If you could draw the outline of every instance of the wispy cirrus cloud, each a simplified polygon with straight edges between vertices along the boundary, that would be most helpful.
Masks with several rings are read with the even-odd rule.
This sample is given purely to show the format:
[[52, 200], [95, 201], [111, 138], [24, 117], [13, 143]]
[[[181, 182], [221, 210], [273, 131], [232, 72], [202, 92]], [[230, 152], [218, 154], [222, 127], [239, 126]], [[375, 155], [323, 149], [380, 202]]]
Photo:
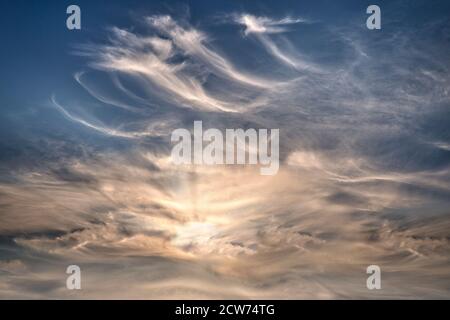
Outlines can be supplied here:
[[[103, 70], [123, 73], [135, 77], [143, 87], [154, 87], [150, 93], [159, 96], [162, 100], [170, 98], [168, 102], [190, 108], [199, 108], [203, 110], [233, 112], [252, 104], [249, 98], [245, 96], [245, 91], [268, 90], [276, 86], [276, 82], [236, 70], [230, 61], [207, 46], [208, 38], [204, 33], [189, 26], [183, 27], [175, 22], [170, 16], [154, 16], [146, 19], [148, 27], [153, 29], [156, 33], [151, 36], [141, 36], [122, 29], [112, 28], [111, 44], [102, 46], [85, 46], [81, 47], [81, 53], [94, 59], [93, 66]], [[225, 80], [222, 84], [226, 89], [232, 81], [244, 86], [241, 93], [234, 92], [235, 101], [226, 101], [210, 92], [204, 87], [205, 78], [209, 75], [214, 75]], [[90, 91], [98, 99], [105, 102], [105, 97]], [[75, 77], [82, 85], [80, 74]], [[130, 109], [129, 105], [124, 107]], [[245, 86], [250, 86], [247, 90]]]
[[248, 35], [252, 33], [265, 33], [269, 34], [274, 33], [282, 33], [290, 30], [286, 27], [294, 24], [307, 23], [308, 20], [300, 18], [295, 18], [287, 17], [280, 19], [276, 20], [269, 17], [260, 17], [249, 14], [242, 14], [240, 15], [234, 15], [234, 21], [244, 26], [245, 26], [245, 35]]
[[[70, 123], [77, 129], [68, 130], [64, 139], [39, 137], [44, 154], [24, 146], [24, 158], [35, 159], [38, 164], [31, 167], [12, 146], [5, 151], [3, 159], [13, 152], [14, 161], [1, 160], [10, 175], [0, 183], [0, 247], [2, 251], [0, 295], [6, 297], [58, 298], [71, 297], [59, 279], [68, 263], [79, 262], [83, 271], [83, 298], [374, 298], [365, 287], [365, 268], [372, 263], [383, 267], [383, 290], [379, 295], [385, 298], [448, 297], [449, 243], [448, 201], [449, 197], [448, 111], [450, 78], [447, 57], [434, 41], [416, 43], [416, 38], [427, 39], [434, 29], [413, 35], [408, 29], [392, 36], [367, 42], [357, 29], [324, 30], [323, 38], [338, 45], [329, 51], [317, 49], [314, 56], [305, 53], [300, 42], [292, 41], [290, 30], [303, 27], [301, 19], [260, 17], [246, 12], [233, 22], [244, 28], [245, 38], [237, 32], [222, 42], [221, 33], [213, 34], [164, 14], [143, 18], [142, 30], [110, 28], [107, 41], [78, 47], [91, 70], [75, 74], [75, 82], [89, 93], [72, 100], [60, 91], [50, 101], [59, 113], [58, 130]], [[205, 126], [222, 129], [254, 127], [281, 128], [281, 167], [277, 176], [261, 177], [255, 168], [243, 166], [174, 166], [170, 160], [170, 132], [177, 127], [191, 128], [193, 120], [203, 120]], [[243, 46], [240, 63], [226, 54], [235, 42]], [[243, 50], [252, 37], [259, 41], [252, 50]]]
[[248, 36], [254, 35], [264, 47], [266, 51], [279, 61], [289, 67], [299, 71], [310, 71], [319, 72], [321, 71], [319, 67], [310, 62], [309, 63], [304, 60], [298, 52], [294, 52], [285, 48], [281, 48], [271, 39], [270, 35], [284, 33], [291, 30], [287, 26], [297, 24], [308, 23], [308, 20], [300, 18], [295, 18], [287, 17], [277, 20], [267, 17], [261, 17], [248, 14], [234, 15], [234, 22], [245, 27], [244, 34]]

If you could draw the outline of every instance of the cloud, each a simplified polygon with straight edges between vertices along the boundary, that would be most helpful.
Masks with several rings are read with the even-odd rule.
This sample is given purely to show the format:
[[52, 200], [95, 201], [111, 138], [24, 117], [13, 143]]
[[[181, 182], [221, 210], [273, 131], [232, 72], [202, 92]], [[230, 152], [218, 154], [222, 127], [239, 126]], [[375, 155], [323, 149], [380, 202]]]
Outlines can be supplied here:
[[[146, 19], [148, 26], [154, 29], [157, 33], [152, 36], [140, 36], [125, 30], [116, 28], [112, 29], [111, 44], [102, 46], [80, 46], [80, 54], [94, 58], [93, 66], [101, 70], [117, 72], [131, 76], [145, 89], [151, 88], [151, 95], [156, 96], [172, 104], [185, 107], [208, 111], [234, 112], [252, 106], [253, 102], [245, 95], [257, 89], [269, 90], [277, 85], [275, 81], [268, 80], [239, 71], [225, 58], [207, 46], [208, 38], [203, 32], [190, 27], [182, 27], [169, 16], [154, 16]], [[206, 90], [204, 84], [209, 75], [215, 75], [225, 80], [221, 85], [226, 89], [231, 86], [244, 85], [250, 88], [244, 87], [233, 96], [237, 99], [233, 101], [226, 101], [213, 93]], [[77, 73], [76, 80], [100, 101], [134, 111], [135, 108], [112, 100], [86, 86], [81, 80], [81, 74]], [[131, 92], [125, 92], [129, 97]], [[119, 90], [124, 91], [122, 85]]]
[[106, 127], [102, 125], [97, 125], [87, 121], [70, 113], [62, 106], [57, 102], [54, 96], [51, 99], [53, 105], [66, 117], [70, 120], [77, 123], [82, 125], [90, 129], [92, 129], [108, 136], [123, 138], [130, 138], [130, 139], [148, 136], [154, 136], [158, 134], [157, 132], [127, 132]]
[[260, 17], [249, 14], [243, 14], [234, 16], [235, 22], [245, 26], [245, 35], [248, 35], [252, 33], [281, 33], [289, 30], [285, 27], [293, 24], [306, 23], [307, 21], [306, 19], [298, 18], [294, 19], [290, 17], [286, 17], [279, 20], [275, 20], [268, 17]]
[[183, 28], [178, 25], [170, 16], [158, 16], [146, 18], [149, 23], [164, 34], [170, 36], [176, 46], [182, 49], [187, 54], [191, 55], [195, 58], [200, 60], [211, 67], [221, 75], [244, 84], [267, 89], [276, 84], [276, 83], [237, 71], [235, 67], [225, 58], [207, 47], [206, 43], [208, 39], [205, 34], [195, 29]]
[[[286, 26], [295, 24], [306, 23], [309, 21], [300, 18], [294, 19], [290, 17], [286, 17], [280, 20], [274, 20], [270, 18], [254, 16], [249, 14], [234, 15], [234, 22], [245, 27], [244, 33], [246, 36], [253, 35], [257, 38], [264, 47], [266, 51], [279, 61], [290, 68], [300, 71], [306, 71], [321, 72], [320, 68], [311, 62], [306, 62], [298, 52], [288, 52], [289, 50], [280, 48], [269, 36], [271, 34], [280, 34], [289, 31]], [[285, 38], [285, 42], [289, 42]]]
[[[49, 137], [35, 128], [39, 143], [30, 138], [25, 155], [39, 163], [33, 166], [16, 155], [18, 150], [7, 144], [11, 160], [2, 162], [2, 167], [12, 178], [0, 182], [0, 290], [0, 297], [63, 298], [313, 298], [374, 298], [365, 287], [365, 267], [378, 263], [383, 269], [383, 298], [448, 298], [449, 230], [448, 102], [448, 59], [427, 36], [406, 31], [393, 37], [370, 41], [356, 29], [326, 30], [322, 35], [327, 47], [333, 42], [332, 50], [317, 48], [308, 60], [301, 44], [291, 40], [288, 27], [302, 22], [297, 19], [260, 18], [247, 14], [247, 37], [208, 33], [168, 16], [145, 17], [142, 32], [110, 28], [107, 41], [79, 47], [92, 70], [75, 74], [75, 80], [89, 95], [69, 98], [62, 92], [50, 99], [58, 121], [48, 121]], [[256, 166], [175, 166], [170, 162], [170, 131], [180, 127], [191, 128], [193, 120], [202, 120], [206, 128], [280, 128], [281, 169], [276, 176], [263, 177]], [[64, 287], [65, 267], [76, 262], [83, 268], [83, 296], [72, 296]], [[238, 61], [224, 53], [237, 43], [244, 46]], [[256, 50], [247, 50], [250, 36], [258, 40]], [[77, 124], [70, 132], [66, 123]], [[39, 121], [30, 121], [30, 127], [38, 126]], [[431, 41], [424, 44], [415, 37]], [[403, 45], [395, 46], [400, 36]], [[63, 139], [63, 147], [54, 142]]]

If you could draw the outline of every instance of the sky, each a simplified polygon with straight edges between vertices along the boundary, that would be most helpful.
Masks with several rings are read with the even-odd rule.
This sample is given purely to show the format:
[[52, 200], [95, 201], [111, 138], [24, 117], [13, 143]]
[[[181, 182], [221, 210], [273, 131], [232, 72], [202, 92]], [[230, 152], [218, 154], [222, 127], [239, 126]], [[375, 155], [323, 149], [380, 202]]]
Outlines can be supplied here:
[[[446, 1], [254, 1], [3, 1], [0, 9], [0, 299], [450, 299], [450, 3]], [[171, 160], [171, 133], [178, 128], [192, 129], [194, 121], [202, 121], [205, 128], [280, 129], [280, 167], [277, 175], [261, 176], [257, 165], [175, 165]], [[73, 3], [81, 8], [81, 30], [66, 29], [66, 8]], [[366, 267], [376, 265], [381, 268], [382, 289], [368, 291]], [[366, 8], [373, 3], [381, 8], [381, 30], [368, 30]], [[66, 289], [67, 266], [80, 266], [82, 290]]]

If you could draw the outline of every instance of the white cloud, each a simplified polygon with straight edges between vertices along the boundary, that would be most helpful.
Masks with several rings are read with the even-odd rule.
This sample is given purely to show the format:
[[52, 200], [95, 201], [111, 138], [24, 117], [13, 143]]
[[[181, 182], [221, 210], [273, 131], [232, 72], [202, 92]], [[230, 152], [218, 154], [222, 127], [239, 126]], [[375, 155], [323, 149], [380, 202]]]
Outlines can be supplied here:
[[243, 14], [235, 17], [235, 22], [245, 26], [245, 34], [248, 35], [252, 33], [280, 33], [288, 31], [287, 25], [289, 25], [308, 22], [307, 20], [299, 18], [293, 19], [295, 18], [287, 17], [279, 20], [275, 20], [271, 18], [267, 17], [260, 17], [249, 14]]

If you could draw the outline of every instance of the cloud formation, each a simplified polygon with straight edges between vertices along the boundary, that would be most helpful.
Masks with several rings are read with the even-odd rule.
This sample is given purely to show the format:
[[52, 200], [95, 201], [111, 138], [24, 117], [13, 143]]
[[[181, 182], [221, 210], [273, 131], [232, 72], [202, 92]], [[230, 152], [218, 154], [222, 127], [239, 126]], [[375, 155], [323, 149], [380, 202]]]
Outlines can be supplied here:
[[[232, 21], [244, 27], [245, 38], [236, 31], [233, 40], [247, 44], [256, 38], [256, 50], [242, 50], [242, 61], [236, 61], [225, 41], [181, 20], [164, 14], [142, 18], [142, 29], [110, 27], [106, 43], [78, 45], [77, 50], [90, 70], [76, 73], [73, 80], [88, 94], [71, 98], [57, 91], [51, 99], [51, 111], [64, 138], [42, 136], [42, 141], [29, 140], [30, 147], [22, 146], [23, 159], [13, 146], [8, 149], [14, 156], [14, 161], [2, 158], [0, 193], [0, 298], [251, 298], [262, 299], [279, 298], [448, 298], [450, 221], [448, 217], [450, 165], [448, 145], [449, 67], [446, 48], [426, 35], [442, 27], [432, 24], [422, 34], [400, 29], [400, 33], [369, 41], [355, 28], [319, 30], [324, 38], [337, 44], [333, 51], [309, 54], [300, 43], [291, 40], [291, 27], [301, 27], [303, 20], [287, 17], [279, 19], [244, 13]], [[260, 176], [258, 168], [250, 166], [176, 166], [170, 162], [170, 132], [179, 127], [191, 128], [194, 120], [202, 120], [206, 128], [280, 128], [281, 171], [275, 176]], [[79, 295], [64, 288], [66, 266], [76, 262], [83, 271], [83, 293]], [[365, 286], [365, 268], [373, 263], [382, 266], [384, 291], [370, 293]], [[44, 155], [31, 147], [44, 143]], [[259, 68], [241, 67], [253, 63]]]
[[308, 21], [300, 18], [294, 19], [290, 17], [286, 17], [279, 20], [274, 20], [268, 17], [260, 17], [249, 14], [243, 14], [235, 17], [235, 21], [240, 24], [245, 26], [245, 35], [248, 35], [252, 33], [279, 33], [286, 32], [288, 29], [285, 27], [293, 24], [304, 23]]

